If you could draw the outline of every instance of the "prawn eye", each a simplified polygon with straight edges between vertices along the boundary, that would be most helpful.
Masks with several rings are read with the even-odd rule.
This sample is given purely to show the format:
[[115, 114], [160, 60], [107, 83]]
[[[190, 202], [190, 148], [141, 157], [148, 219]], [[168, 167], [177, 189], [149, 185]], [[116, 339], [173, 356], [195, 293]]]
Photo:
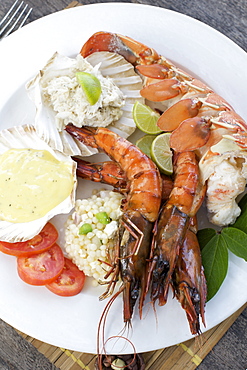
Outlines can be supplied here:
[[158, 279], [164, 279], [169, 269], [169, 263], [168, 261], [164, 261], [160, 260], [157, 264], [157, 268], [153, 271], [154, 278]]
[[136, 289], [133, 289], [131, 292], [131, 297], [133, 300], [137, 300], [137, 299], [139, 295], [139, 291], [136, 287]]
[[192, 298], [195, 304], [196, 303], [200, 302], [200, 295], [195, 289], [192, 293]]

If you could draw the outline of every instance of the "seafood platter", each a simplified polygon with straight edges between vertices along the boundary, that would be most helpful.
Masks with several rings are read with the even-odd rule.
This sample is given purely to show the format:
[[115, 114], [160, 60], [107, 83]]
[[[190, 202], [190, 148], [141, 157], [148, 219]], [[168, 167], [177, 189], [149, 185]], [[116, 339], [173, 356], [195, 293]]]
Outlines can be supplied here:
[[[0, 184], [1, 190], [0, 213], [0, 292], [1, 296], [0, 317], [21, 331], [50, 344], [83, 352], [96, 353], [102, 350], [112, 353], [144, 352], [173, 345], [198, 335], [224, 320], [246, 302], [246, 262], [243, 256], [227, 251], [228, 269], [222, 286], [207, 300], [212, 283], [205, 274], [200, 246], [197, 236], [198, 229], [211, 228], [217, 232], [235, 223], [242, 213], [237, 201], [245, 192], [247, 176], [247, 113], [243, 98], [236, 99], [236, 91], [242, 89], [246, 82], [240, 72], [233, 75], [229, 72], [246, 64], [247, 55], [227, 38], [201, 23], [176, 13], [153, 7], [119, 3], [90, 5], [57, 13], [28, 25], [1, 43], [0, 52], [7, 59], [0, 77], [3, 82], [0, 94]], [[139, 127], [140, 116], [134, 115], [138, 106], [156, 116], [157, 136], [169, 134], [169, 149], [172, 171], [165, 171], [151, 154], [146, 154], [136, 143], [148, 132]], [[31, 49], [21, 54], [19, 38], [26, 39]], [[146, 18], [149, 11], [156, 20], [157, 13], [162, 19], [153, 31], [152, 20]], [[44, 29], [42, 47], [32, 41]], [[225, 51], [226, 62], [222, 68], [221, 53], [215, 50], [216, 46]], [[63, 23], [72, 19], [71, 29], [64, 31]], [[97, 18], [95, 26], [87, 20], [93, 16]], [[141, 24], [134, 24], [138, 12]], [[176, 29], [171, 26], [171, 19], [177, 24]], [[165, 36], [161, 43], [158, 31]], [[86, 20], [82, 26], [80, 16]], [[187, 33], [181, 31], [186, 24]], [[46, 323], [42, 329], [39, 321]], [[208, 55], [209, 44], [212, 57]], [[119, 6], [122, 10], [120, 21]]]

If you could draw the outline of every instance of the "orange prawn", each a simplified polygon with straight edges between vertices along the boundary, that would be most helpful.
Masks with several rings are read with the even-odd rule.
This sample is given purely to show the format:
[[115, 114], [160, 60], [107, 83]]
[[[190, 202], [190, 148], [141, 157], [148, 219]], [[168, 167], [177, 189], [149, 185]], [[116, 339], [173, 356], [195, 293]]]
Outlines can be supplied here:
[[[201, 316], [205, 326], [204, 309], [206, 297], [206, 284], [201, 261], [199, 245], [197, 241], [196, 234], [197, 229], [194, 224], [192, 226], [192, 217], [189, 221], [189, 229], [186, 230], [184, 240], [179, 249], [179, 253], [175, 265], [171, 280], [171, 285], [177, 298], [181, 304], [182, 308], [185, 309], [192, 334], [198, 334], [200, 331], [199, 317]], [[116, 162], [90, 163], [77, 158], [77, 176], [93, 181], [100, 182], [113, 186], [116, 191], [122, 192], [126, 192], [126, 176], [120, 167]], [[172, 178], [161, 174], [162, 184], [162, 202], [166, 202], [169, 198], [171, 192], [173, 188], [173, 183]], [[200, 206], [203, 198], [203, 192], [201, 192], [201, 198], [197, 196], [197, 201], [193, 200], [194, 208], [194, 214]], [[195, 170], [192, 163], [192, 169]], [[198, 181], [196, 176], [195, 181]], [[121, 183], [123, 187], [119, 186]]]
[[199, 170], [194, 152], [184, 152], [178, 153], [174, 165], [174, 172], [175, 176], [174, 185], [168, 200], [162, 208], [157, 224], [157, 231], [154, 237], [154, 247], [152, 259], [149, 268], [149, 274], [147, 291], [151, 280], [151, 299], [153, 303], [158, 299], [160, 305], [164, 305], [167, 300], [168, 290], [172, 274], [174, 270], [177, 258], [179, 254], [180, 247], [183, 243], [189, 223], [190, 217], [194, 216], [195, 211], [193, 206], [195, 199], [199, 197], [201, 202], [203, 201], [205, 192], [205, 187], [201, 188]]
[[132, 143], [106, 128], [87, 128], [89, 127], [78, 128], [70, 124], [66, 126], [66, 131], [85, 144], [102, 150], [114, 161], [119, 165], [124, 172], [127, 180], [129, 189], [123, 207], [123, 212], [119, 234], [120, 241], [116, 255], [116, 268], [109, 286], [114, 285], [119, 271], [121, 276], [122, 284], [124, 310], [124, 322], [130, 323], [135, 304], [139, 296], [139, 311], [141, 317], [143, 302], [145, 297], [145, 293], [147, 274], [147, 261], [150, 255], [153, 228], [154, 224], [157, 219], [161, 202], [161, 179], [159, 171], [154, 163]]
[[200, 334], [200, 317], [201, 317], [203, 325], [206, 326], [205, 318], [204, 314], [207, 294], [207, 288], [206, 281], [202, 264], [200, 247], [196, 235], [197, 230], [196, 219], [194, 216], [190, 221], [190, 226], [186, 231], [183, 243], [180, 247], [179, 253], [171, 281], [171, 285], [175, 295], [182, 307], [186, 312], [187, 317], [190, 328], [192, 334]]

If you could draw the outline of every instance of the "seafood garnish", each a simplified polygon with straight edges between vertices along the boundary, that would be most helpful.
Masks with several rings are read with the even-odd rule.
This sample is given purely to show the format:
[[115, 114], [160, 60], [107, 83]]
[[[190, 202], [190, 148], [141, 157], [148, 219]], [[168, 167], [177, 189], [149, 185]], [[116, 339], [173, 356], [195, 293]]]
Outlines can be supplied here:
[[[66, 176], [71, 179], [69, 183], [68, 191], [64, 197], [60, 199], [54, 199], [54, 204], [52, 209], [49, 208], [49, 203], [45, 214], [38, 218], [30, 218], [30, 221], [23, 222], [18, 219], [12, 222], [0, 219], [0, 241], [14, 242], [25, 241], [30, 239], [37, 235], [47, 222], [49, 220], [57, 214], [62, 214], [69, 213], [74, 206], [75, 202], [75, 192], [77, 183], [76, 176], [76, 164], [71, 158], [58, 151], [51, 149], [48, 144], [43, 141], [37, 134], [33, 126], [29, 125], [17, 126], [0, 131], [0, 154], [4, 154], [13, 149], [25, 153], [25, 149], [31, 152], [37, 152], [37, 155], [44, 153], [51, 157], [51, 161], [60, 164], [65, 168]], [[31, 183], [22, 185], [27, 188], [30, 198], [33, 188], [35, 192], [38, 185]], [[19, 191], [17, 184], [17, 193], [12, 195], [14, 203], [24, 195]], [[9, 182], [14, 181], [10, 176], [13, 176], [11, 168], [8, 168], [7, 171]], [[51, 173], [48, 181], [55, 182], [59, 180], [53, 178]], [[42, 173], [37, 173], [37, 177], [40, 176], [36, 181], [40, 182], [43, 175]], [[39, 201], [42, 203], [42, 193], [38, 193]], [[6, 176], [3, 171], [7, 172], [4, 167], [1, 171], [1, 175]], [[26, 160], [27, 166], [29, 162], [30, 164], [29, 153]], [[61, 173], [57, 173], [58, 179]], [[48, 188], [46, 192], [50, 192]], [[31, 169], [27, 171], [32, 171]]]
[[[47, 63], [37, 76], [27, 83], [26, 87], [29, 97], [34, 103], [36, 107], [35, 127], [40, 137], [44, 140], [52, 147], [68, 155], [77, 155], [88, 156], [98, 152], [97, 148], [90, 148], [77, 140], [72, 138], [64, 129], [66, 124], [71, 123], [78, 127], [86, 126], [107, 127], [122, 136], [127, 137], [135, 131], [135, 124], [131, 116], [132, 107], [136, 100], [145, 101], [140, 95], [140, 90], [142, 87], [142, 80], [136, 73], [132, 65], [119, 55], [106, 52], [106, 53], [83, 58], [80, 54], [75, 58], [71, 58], [62, 55], [56, 52]], [[101, 86], [101, 93], [98, 101], [92, 105], [89, 104], [76, 77], [76, 72], [83, 72], [88, 72], [99, 79]]]

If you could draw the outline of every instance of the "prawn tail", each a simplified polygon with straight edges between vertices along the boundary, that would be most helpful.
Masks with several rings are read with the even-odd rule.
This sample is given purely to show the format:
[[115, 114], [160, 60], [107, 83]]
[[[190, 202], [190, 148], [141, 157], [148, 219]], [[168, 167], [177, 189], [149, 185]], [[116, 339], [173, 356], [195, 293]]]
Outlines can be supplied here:
[[128, 189], [127, 180], [124, 172], [118, 164], [112, 161], [108, 161], [101, 163], [92, 163], [85, 161], [80, 158], [76, 157], [71, 157], [77, 164], [77, 168], [76, 172], [78, 177], [95, 182], [100, 182], [109, 185], [113, 186], [115, 190], [121, 193], [125, 193]]
[[94, 148], [97, 148], [97, 144], [95, 140], [95, 135], [97, 131], [97, 129], [93, 127], [84, 126], [80, 128], [77, 127], [70, 123], [66, 125], [65, 130], [73, 137], [81, 142], [85, 143], [84, 144]]

